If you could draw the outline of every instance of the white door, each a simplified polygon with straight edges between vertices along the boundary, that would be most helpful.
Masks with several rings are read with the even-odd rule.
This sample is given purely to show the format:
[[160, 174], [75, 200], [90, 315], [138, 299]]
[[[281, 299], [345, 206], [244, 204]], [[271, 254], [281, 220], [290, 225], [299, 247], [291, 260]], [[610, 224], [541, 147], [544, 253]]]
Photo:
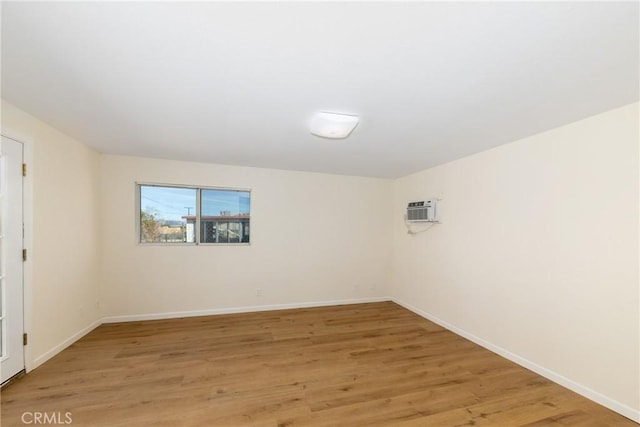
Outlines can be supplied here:
[[3, 136], [0, 145], [0, 323], [0, 382], [4, 382], [24, 369], [23, 324], [23, 219], [22, 213], [23, 207], [22, 171], [23, 155], [23, 144]]

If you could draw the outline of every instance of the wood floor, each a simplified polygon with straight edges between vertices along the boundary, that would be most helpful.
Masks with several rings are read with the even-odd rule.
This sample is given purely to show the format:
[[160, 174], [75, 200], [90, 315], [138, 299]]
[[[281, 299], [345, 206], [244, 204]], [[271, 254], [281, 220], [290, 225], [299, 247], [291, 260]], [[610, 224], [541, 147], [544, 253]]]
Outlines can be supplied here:
[[2, 426], [19, 426], [24, 412], [56, 413], [62, 422], [69, 411], [73, 426], [489, 426], [639, 426], [631, 421], [486, 350], [390, 302], [379, 303], [103, 325], [37, 369], [2, 390]]

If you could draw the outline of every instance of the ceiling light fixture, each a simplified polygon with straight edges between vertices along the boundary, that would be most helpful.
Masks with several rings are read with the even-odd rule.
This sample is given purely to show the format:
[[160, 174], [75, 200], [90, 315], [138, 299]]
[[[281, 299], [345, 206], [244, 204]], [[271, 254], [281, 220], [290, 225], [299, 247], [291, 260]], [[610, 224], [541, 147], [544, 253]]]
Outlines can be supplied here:
[[358, 116], [335, 113], [321, 112], [315, 115], [311, 123], [311, 133], [314, 135], [325, 138], [334, 139], [343, 139], [349, 136], [358, 123], [359, 119]]

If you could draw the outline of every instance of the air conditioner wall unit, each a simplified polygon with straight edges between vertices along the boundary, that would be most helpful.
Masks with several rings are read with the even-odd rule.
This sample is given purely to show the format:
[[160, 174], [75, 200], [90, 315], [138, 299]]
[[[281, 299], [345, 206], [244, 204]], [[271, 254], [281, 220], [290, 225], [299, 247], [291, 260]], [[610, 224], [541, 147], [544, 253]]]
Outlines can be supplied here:
[[407, 207], [406, 220], [409, 222], [438, 222], [437, 211], [437, 201], [433, 199], [421, 201], [410, 202]]

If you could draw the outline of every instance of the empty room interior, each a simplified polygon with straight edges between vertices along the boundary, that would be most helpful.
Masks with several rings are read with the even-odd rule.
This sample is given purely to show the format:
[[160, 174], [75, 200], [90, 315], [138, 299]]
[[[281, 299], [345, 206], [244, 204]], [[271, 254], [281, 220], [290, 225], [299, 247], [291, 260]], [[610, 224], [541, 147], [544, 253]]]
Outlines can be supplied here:
[[159, 426], [637, 426], [640, 421], [640, 65], [640, 2], [21, 2], [1, 2], [0, 289], [1, 425]]

